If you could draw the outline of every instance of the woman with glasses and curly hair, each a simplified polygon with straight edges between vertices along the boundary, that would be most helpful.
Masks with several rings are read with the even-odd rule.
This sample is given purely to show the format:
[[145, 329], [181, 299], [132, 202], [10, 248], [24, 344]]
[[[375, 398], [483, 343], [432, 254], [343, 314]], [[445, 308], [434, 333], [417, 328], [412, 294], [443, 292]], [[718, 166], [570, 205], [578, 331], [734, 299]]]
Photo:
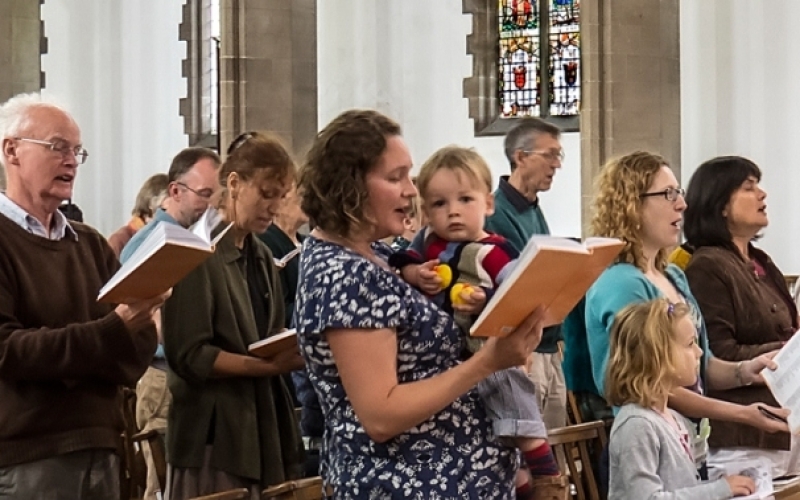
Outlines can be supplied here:
[[[699, 166], [691, 178], [687, 192], [688, 207], [686, 211], [684, 229], [687, 241], [695, 250], [686, 269], [686, 275], [707, 326], [710, 349], [717, 357], [742, 365], [757, 356], [779, 349], [798, 329], [798, 314], [796, 306], [785, 284], [782, 273], [767, 254], [752, 244], [768, 223], [766, 208], [766, 193], [759, 184], [762, 175], [759, 167], [748, 159], [736, 156], [713, 158]], [[800, 473], [798, 446], [787, 433], [773, 434], [755, 432], [742, 423], [712, 420], [709, 465], [752, 458], [767, 459], [773, 465], [773, 476]], [[719, 399], [741, 404], [762, 403], [777, 404], [770, 390], [762, 385], [724, 389], [710, 388], [709, 394]]]
[[281, 142], [271, 135], [250, 132], [230, 152], [220, 171], [220, 179], [228, 194], [224, 221], [215, 231], [216, 235], [231, 223], [230, 228], [218, 243], [214, 254], [175, 286], [163, 312], [164, 345], [169, 371], [168, 380], [173, 399], [169, 414], [166, 444], [169, 464], [167, 498], [179, 500], [236, 488], [248, 488], [252, 499], [258, 499], [263, 488], [302, 476], [303, 447], [290, 393], [281, 375], [303, 367], [302, 359], [297, 351], [284, 351], [267, 360], [248, 355], [248, 345], [284, 329], [284, 302], [277, 269], [269, 249], [255, 237], [267, 230], [295, 178], [295, 164]]
[[[572, 312], [565, 323], [565, 376], [570, 389], [603, 397], [609, 356], [609, 334], [615, 317], [626, 305], [661, 298], [691, 306], [703, 354], [698, 382], [691, 387], [676, 389], [670, 396], [668, 405], [686, 416], [698, 419], [707, 417], [735, 421], [758, 427], [769, 432], [786, 431], [787, 425], [762, 415], [756, 405], [742, 406], [702, 396], [706, 387], [725, 389], [764, 382], [758, 373], [766, 366], [774, 367], [774, 363], [766, 356], [760, 356], [740, 364], [724, 361], [710, 355], [706, 330], [699, 307], [681, 270], [675, 266], [666, 264], [668, 253], [678, 242], [686, 204], [684, 194], [666, 161], [660, 156], [645, 152], [635, 152], [611, 161], [604, 167], [599, 176], [590, 233], [594, 236], [622, 238], [627, 244], [613, 265], [606, 270], [586, 294], [585, 303]], [[707, 424], [696, 420], [694, 454], [702, 473], [706, 450]], [[786, 411], [770, 407], [784, 416]]]

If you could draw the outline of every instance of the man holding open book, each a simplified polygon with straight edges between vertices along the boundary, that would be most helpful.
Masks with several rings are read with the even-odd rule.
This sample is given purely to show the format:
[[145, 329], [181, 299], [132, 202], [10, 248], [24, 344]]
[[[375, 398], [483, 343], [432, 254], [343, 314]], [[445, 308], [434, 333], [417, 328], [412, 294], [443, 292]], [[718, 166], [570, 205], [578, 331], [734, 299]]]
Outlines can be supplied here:
[[[505, 141], [505, 153], [510, 165], [511, 175], [502, 177], [498, 188], [494, 193], [495, 213], [487, 218], [486, 230], [504, 236], [520, 253], [532, 235], [550, 234], [549, 228], [539, 205], [538, 193], [550, 190], [556, 170], [560, 168], [563, 155], [558, 127], [536, 118], [524, 118], [507, 135]], [[566, 390], [557, 343], [563, 339], [560, 325], [545, 328], [541, 342], [533, 354], [529, 367], [529, 376], [534, 383], [543, 420], [548, 429], [566, 425]]]
[[[196, 222], [208, 208], [210, 201], [219, 191], [218, 171], [221, 163], [218, 154], [210, 149], [198, 147], [189, 147], [181, 151], [173, 158], [167, 176], [167, 197], [163, 203], [163, 208], [158, 208], [149, 222], [133, 236], [125, 246], [121, 254], [121, 260], [124, 264], [135, 252], [159, 223], [174, 224], [188, 228]], [[167, 365], [161, 341], [156, 351], [151, 364], [137, 385], [137, 424], [144, 430], [157, 430], [163, 435], [166, 431], [167, 414], [172, 399], [167, 386]], [[148, 444], [145, 448], [145, 455], [148, 473], [144, 500], [155, 500], [157, 492], [160, 488]]]
[[7, 171], [7, 191], [0, 196], [0, 311], [0, 498], [119, 498], [119, 458], [116, 453], [122, 426], [118, 394], [119, 385], [132, 385], [144, 372], [156, 347], [156, 334], [152, 316], [169, 294], [117, 305], [96, 302], [97, 292], [119, 267], [116, 257], [105, 239], [92, 227], [68, 220], [57, 209], [62, 202], [71, 198], [78, 167], [89, 155], [82, 145], [80, 130], [71, 116], [57, 106], [43, 102], [37, 93], [16, 96], [0, 106], [0, 136], [3, 148], [0, 158]]

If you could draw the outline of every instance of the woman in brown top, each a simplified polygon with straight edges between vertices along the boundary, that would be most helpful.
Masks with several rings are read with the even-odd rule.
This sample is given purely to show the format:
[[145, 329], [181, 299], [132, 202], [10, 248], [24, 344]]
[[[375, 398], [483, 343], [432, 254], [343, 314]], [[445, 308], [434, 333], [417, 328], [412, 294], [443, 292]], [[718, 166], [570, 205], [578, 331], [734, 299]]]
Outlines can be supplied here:
[[[740, 156], [717, 157], [702, 164], [692, 177], [687, 191], [684, 229], [688, 243], [696, 249], [685, 271], [706, 323], [710, 348], [714, 355], [727, 361], [742, 362], [778, 349], [790, 338], [798, 327], [798, 311], [785, 285], [782, 273], [767, 254], [753, 245], [759, 234], [768, 224], [764, 191], [759, 185], [761, 170], [751, 161]], [[800, 473], [796, 443], [785, 433], [768, 434], [743, 424], [713, 420], [711, 424], [709, 466], [749, 458], [765, 458], [771, 461], [775, 475]], [[766, 386], [746, 386], [725, 390], [709, 390], [709, 396], [741, 404], [760, 402], [777, 405], [770, 391]]]

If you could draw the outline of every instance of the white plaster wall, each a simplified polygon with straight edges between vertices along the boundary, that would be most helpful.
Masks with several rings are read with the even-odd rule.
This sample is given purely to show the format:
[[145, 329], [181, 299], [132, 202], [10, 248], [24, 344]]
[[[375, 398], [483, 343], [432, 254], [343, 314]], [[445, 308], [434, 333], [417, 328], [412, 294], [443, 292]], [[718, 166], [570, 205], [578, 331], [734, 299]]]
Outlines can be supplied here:
[[184, 42], [178, 41], [178, 26], [181, 20], [182, 0], [47, 0], [42, 6], [42, 17], [45, 22], [45, 33], [49, 40], [49, 53], [42, 57], [42, 69], [46, 74], [46, 92], [73, 113], [82, 131], [82, 140], [90, 155], [87, 163], [79, 167], [74, 200], [84, 210], [85, 220], [107, 235], [126, 222], [141, 183], [153, 173], [166, 172], [173, 156], [188, 143], [178, 108], [179, 99], [186, 95], [185, 80], [181, 75], [181, 62], [185, 53]]
[[[462, 14], [462, 0], [323, 0], [318, 2], [318, 42], [319, 122], [322, 127], [343, 110], [357, 107], [372, 108], [382, 111], [400, 123], [417, 167], [438, 148], [450, 144], [475, 147], [491, 165], [496, 183], [499, 176], [508, 174], [508, 165], [503, 152], [502, 137], [476, 138], [462, 89], [463, 79], [472, 74], [472, 58], [466, 54], [466, 37], [472, 30], [471, 16]], [[562, 139], [567, 158], [550, 191], [541, 195], [541, 202], [553, 234], [580, 236], [580, 152], [579, 133], [567, 133]]]
[[800, 211], [800, 146], [798, 120], [800, 116], [800, 93], [796, 92], [800, 69], [797, 58], [800, 53], [800, 39], [795, 35], [800, 27], [800, 3], [795, 0], [772, 0], [765, 2], [746, 0], [681, 0], [682, 175], [686, 186], [691, 174], [700, 163], [717, 155], [741, 155], [751, 158], [763, 171], [762, 185], [768, 193], [767, 203], [770, 222], [759, 245], [770, 254], [785, 274], [800, 274], [800, 223], [797, 216]]

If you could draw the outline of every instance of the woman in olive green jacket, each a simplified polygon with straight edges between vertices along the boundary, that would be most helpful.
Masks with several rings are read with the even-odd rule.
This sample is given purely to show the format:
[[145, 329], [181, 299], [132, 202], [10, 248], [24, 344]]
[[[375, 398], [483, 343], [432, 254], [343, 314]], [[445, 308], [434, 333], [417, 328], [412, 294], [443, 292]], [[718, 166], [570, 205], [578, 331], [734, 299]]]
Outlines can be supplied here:
[[[247, 133], [235, 141], [219, 176], [229, 195], [225, 212], [233, 226], [218, 244], [215, 253], [176, 286], [164, 310], [164, 345], [169, 367], [168, 381], [173, 397], [167, 428], [167, 455], [169, 467], [167, 497], [176, 500], [242, 487], [250, 488], [254, 500], [264, 487], [299, 477], [303, 460], [302, 443], [289, 392], [280, 375], [303, 366], [298, 351], [285, 352], [266, 360], [247, 355], [247, 345], [282, 330], [284, 323], [283, 296], [271, 253], [254, 235], [265, 231], [295, 177], [295, 167], [284, 147], [272, 137], [257, 133]], [[217, 230], [227, 227], [227, 220]]]

